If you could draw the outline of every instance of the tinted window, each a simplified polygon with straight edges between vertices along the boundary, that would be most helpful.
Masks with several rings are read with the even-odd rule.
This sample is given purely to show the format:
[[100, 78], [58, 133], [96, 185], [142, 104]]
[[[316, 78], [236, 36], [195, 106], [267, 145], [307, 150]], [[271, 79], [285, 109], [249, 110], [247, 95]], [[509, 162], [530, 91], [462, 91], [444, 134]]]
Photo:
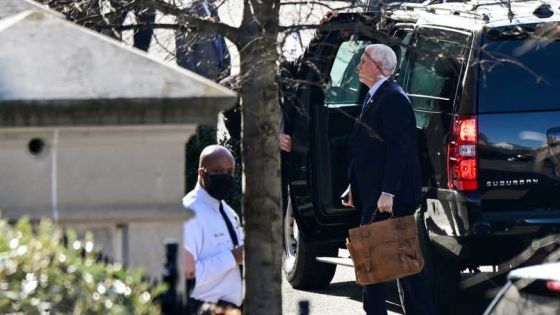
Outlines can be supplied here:
[[365, 47], [371, 43], [370, 41], [348, 41], [341, 44], [338, 50], [335, 60], [331, 69], [329, 83], [326, 94], [325, 106], [332, 107], [351, 106], [361, 104], [361, 96], [365, 85], [360, 83], [357, 67], [359, 63]]
[[528, 34], [519, 38], [490, 38], [486, 36], [483, 40], [481, 52], [479, 88], [479, 112], [501, 112], [560, 109], [560, 39], [558, 25], [555, 32], [545, 32], [546, 36], [541, 36], [533, 34]]
[[398, 57], [398, 74], [396, 79], [398, 83], [402, 86], [404, 86], [404, 80], [408, 75], [408, 60], [404, 57], [406, 57], [406, 53], [411, 44], [412, 38], [412, 30], [403, 30], [401, 46], [400, 47], [400, 54]]
[[409, 69], [408, 80], [404, 77], [407, 92], [411, 98], [415, 107], [423, 109], [449, 111], [451, 107], [455, 91], [464, 61], [464, 53], [469, 41], [469, 36], [464, 34], [448, 31], [432, 29], [426, 29], [419, 32], [417, 38], [412, 47], [411, 62]]

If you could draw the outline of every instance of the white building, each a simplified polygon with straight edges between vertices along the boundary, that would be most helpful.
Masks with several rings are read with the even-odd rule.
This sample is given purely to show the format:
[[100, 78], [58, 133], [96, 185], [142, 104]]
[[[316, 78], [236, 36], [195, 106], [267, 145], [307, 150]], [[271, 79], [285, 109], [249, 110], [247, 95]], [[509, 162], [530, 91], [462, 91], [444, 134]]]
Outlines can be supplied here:
[[61, 16], [26, 0], [3, 0], [0, 9], [0, 207], [4, 217], [14, 220], [26, 215], [34, 219], [51, 218], [80, 232], [92, 230], [105, 255], [131, 266], [144, 268], [152, 278], [160, 278], [164, 260], [164, 239], [181, 240], [182, 223], [189, 216], [180, 203], [184, 192], [185, 145], [198, 124], [215, 124], [218, 112], [233, 105], [237, 99], [233, 92], [182, 68], [162, 64], [142, 52], [129, 48], [124, 44], [68, 22]]

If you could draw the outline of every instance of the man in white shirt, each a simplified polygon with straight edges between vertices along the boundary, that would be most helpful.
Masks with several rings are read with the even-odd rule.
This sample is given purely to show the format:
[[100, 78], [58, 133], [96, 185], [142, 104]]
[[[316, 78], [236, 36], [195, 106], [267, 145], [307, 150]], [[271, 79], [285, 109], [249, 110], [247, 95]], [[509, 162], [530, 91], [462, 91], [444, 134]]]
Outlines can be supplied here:
[[184, 246], [186, 254], [186, 266], [185, 270], [187, 279], [195, 279], [195, 284], [189, 300], [189, 309], [195, 314], [200, 312], [201, 308], [208, 304], [218, 305], [224, 307], [240, 308], [243, 301], [243, 291], [242, 266], [244, 259], [243, 233], [238, 216], [228, 204], [224, 201], [232, 191], [235, 163], [232, 154], [224, 147], [217, 145], [212, 145], [205, 148], [201, 153], [199, 161], [198, 180], [196, 187], [183, 198], [183, 205], [194, 212], [195, 216], [184, 224]]

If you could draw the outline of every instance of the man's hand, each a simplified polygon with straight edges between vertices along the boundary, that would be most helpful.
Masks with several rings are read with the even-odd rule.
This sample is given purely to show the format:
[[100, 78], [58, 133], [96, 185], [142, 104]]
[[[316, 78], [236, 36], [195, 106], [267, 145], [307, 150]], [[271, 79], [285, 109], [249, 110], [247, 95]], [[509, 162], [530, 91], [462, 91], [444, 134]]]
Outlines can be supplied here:
[[236, 261], [237, 265], [243, 265], [244, 263], [244, 245], [240, 245], [242, 246], [235, 247], [232, 251], [232, 253]]
[[333, 18], [339, 15], [338, 14], [338, 13], [339, 12], [330, 10], [325, 13], [325, 14], [321, 19], [319, 23], [320, 24], [324, 24], [329, 21]]
[[286, 152], [291, 152], [292, 150], [292, 139], [290, 135], [284, 133], [280, 133], [279, 139], [280, 141], [280, 149]]
[[393, 203], [393, 197], [389, 195], [385, 194], [382, 193], [379, 198], [377, 204], [377, 206], [380, 212], [385, 213], [392, 213]]
[[195, 270], [196, 264], [193, 255], [188, 251], [184, 250], [185, 256], [185, 275], [186, 279], [194, 279], [196, 275], [196, 268]]
[[341, 200], [343, 205], [347, 207], [354, 207], [353, 197], [351, 189], [351, 185], [349, 185], [347, 189], [345, 191], [341, 196]]

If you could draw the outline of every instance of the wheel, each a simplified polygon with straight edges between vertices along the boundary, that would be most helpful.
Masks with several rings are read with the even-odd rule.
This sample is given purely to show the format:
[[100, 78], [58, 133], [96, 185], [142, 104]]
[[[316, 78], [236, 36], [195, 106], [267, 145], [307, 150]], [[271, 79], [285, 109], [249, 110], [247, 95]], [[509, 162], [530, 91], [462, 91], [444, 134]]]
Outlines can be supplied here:
[[460, 271], [456, 263], [449, 258], [444, 256], [431, 242], [427, 232], [422, 208], [416, 214], [416, 222], [420, 240], [423, 255], [428, 276], [428, 288], [430, 291], [437, 314], [445, 315], [454, 313], [453, 309], [456, 305], [459, 295], [459, 291]]
[[284, 220], [284, 247], [283, 268], [286, 278], [292, 287], [298, 289], [317, 289], [326, 288], [330, 283], [336, 270], [336, 265], [319, 262], [315, 258], [324, 256], [336, 257], [338, 253], [338, 247], [321, 244], [309, 244], [304, 242], [299, 232], [297, 224], [293, 217], [292, 201], [289, 198]]

